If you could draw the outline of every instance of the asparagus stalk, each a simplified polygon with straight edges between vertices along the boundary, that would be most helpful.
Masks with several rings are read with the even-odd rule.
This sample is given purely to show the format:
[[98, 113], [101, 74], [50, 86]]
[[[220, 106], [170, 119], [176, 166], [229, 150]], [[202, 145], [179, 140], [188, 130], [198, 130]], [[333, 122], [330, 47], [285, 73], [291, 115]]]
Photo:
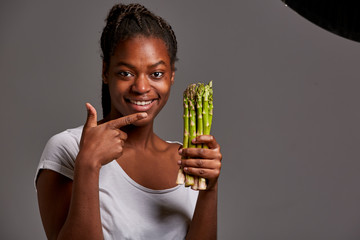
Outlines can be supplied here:
[[[212, 117], [211, 119], [210, 115], [209, 98], [211, 94], [212, 82], [208, 83], [210, 84], [205, 85], [204, 90], [202, 97], [202, 101], [203, 125], [203, 134], [208, 135], [210, 134], [211, 127], [211, 123]], [[198, 188], [200, 190], [205, 190], [207, 187], [206, 179], [205, 178], [201, 178], [199, 179]], [[203, 145], [203, 148], [208, 148], [208, 146], [207, 145]]]
[[199, 177], [197, 176], [193, 176], [194, 180], [194, 184], [190, 187], [194, 190], [199, 190]]
[[189, 144], [188, 148], [194, 148], [197, 146], [191, 142], [195, 137], [196, 139], [196, 106], [195, 108], [196, 100], [196, 88], [197, 88], [196, 84], [192, 84], [189, 88], [189, 116], [190, 124], [189, 129], [190, 133]]
[[[196, 124], [197, 130], [196, 135], [199, 136], [204, 134], [203, 121], [203, 113], [202, 115], [203, 109], [203, 102], [204, 84], [202, 83], [198, 83], [196, 91], [196, 119], [197, 123]], [[193, 190], [198, 190], [199, 188], [199, 183], [204, 181], [205, 179], [200, 178], [196, 176], [194, 177], [195, 179], [194, 184], [192, 187]], [[203, 147], [202, 144], [200, 144], [196, 145], [197, 148], [201, 148]]]
[[[202, 115], [203, 109], [203, 100], [204, 88], [204, 84], [200, 83], [199, 83], [197, 87], [196, 96], [196, 110], [197, 116], [196, 114], [197, 126], [197, 134], [195, 135], [199, 136], [204, 134], [203, 121], [203, 113]], [[202, 148], [202, 145], [198, 143], [197, 148]]]
[[[205, 135], [209, 135], [210, 133], [210, 127], [209, 110], [209, 102], [210, 88], [210, 84], [209, 84], [204, 87], [203, 102], [203, 119], [204, 133]], [[208, 146], [204, 146], [205, 148]]]
[[211, 126], [212, 126], [213, 110], [213, 94], [212, 81], [210, 81], [209, 84], [210, 89], [209, 96], [209, 134], [210, 132]]
[[[188, 89], [186, 89], [183, 94], [183, 108], [184, 112], [183, 117], [183, 126], [184, 130], [183, 135], [183, 148], [188, 148], [189, 136], [189, 108]], [[177, 178], [176, 183], [179, 184], [184, 184], [185, 182], [185, 175], [183, 170], [181, 166], [179, 169]]]
[[[194, 148], [197, 146], [191, 142], [195, 137], [196, 139], [196, 109], [195, 105], [196, 101], [196, 88], [197, 88], [196, 84], [191, 84], [188, 89], [188, 94], [189, 102], [188, 100], [189, 106], [189, 140], [188, 147], [190, 148]], [[187, 174], [185, 176], [185, 186], [193, 186], [195, 182], [194, 176]]]
[[185, 90], [183, 95], [184, 113], [183, 120], [184, 118], [184, 135], [183, 144], [183, 148], [188, 148], [189, 138], [189, 105], [188, 90]]

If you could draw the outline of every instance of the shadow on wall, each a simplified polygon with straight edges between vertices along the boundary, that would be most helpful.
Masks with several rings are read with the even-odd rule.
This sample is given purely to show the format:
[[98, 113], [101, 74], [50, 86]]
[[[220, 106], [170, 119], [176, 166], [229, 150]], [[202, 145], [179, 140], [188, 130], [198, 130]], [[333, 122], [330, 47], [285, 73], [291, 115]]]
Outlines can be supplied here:
[[360, 16], [358, 11], [360, 6], [360, 2], [355, 0], [345, 2], [340, 0], [319, 0], [315, 1], [309, 0], [282, 0], [285, 4], [302, 16], [313, 23], [333, 33], [348, 39], [355, 41], [360, 42]]

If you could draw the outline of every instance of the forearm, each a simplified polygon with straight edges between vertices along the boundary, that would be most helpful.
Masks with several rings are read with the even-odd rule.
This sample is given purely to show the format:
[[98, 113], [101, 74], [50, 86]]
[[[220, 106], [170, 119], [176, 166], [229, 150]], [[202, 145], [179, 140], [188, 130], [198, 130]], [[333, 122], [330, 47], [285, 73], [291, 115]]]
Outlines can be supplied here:
[[75, 166], [73, 184], [71, 201], [68, 216], [59, 234], [58, 239], [103, 239], [99, 202], [99, 177], [100, 167], [89, 163], [85, 156], [78, 156]]
[[208, 240], [217, 239], [217, 197], [218, 193], [217, 189], [217, 185], [211, 190], [199, 191], [199, 194], [194, 214], [186, 239], [191, 240], [195, 239], [198, 240], [203, 240], [201, 239]]

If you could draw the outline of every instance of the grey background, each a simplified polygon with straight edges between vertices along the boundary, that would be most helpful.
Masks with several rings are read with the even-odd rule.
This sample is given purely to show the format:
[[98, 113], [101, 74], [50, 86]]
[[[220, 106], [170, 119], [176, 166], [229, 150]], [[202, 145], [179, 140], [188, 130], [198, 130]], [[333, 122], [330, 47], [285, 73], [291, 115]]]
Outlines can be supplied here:
[[[213, 133], [221, 144], [224, 157], [219, 196], [219, 239], [273, 240], [339, 240], [360, 239], [360, 124], [359, 44], [332, 34], [315, 26], [284, 6], [280, 0], [205, 1], [189, 1], [144, 0], [140, 2], [169, 21], [176, 32], [179, 44], [179, 61], [177, 65], [176, 80], [169, 103], [158, 118], [156, 129], [159, 135], [168, 140], [181, 140], [181, 93], [188, 83], [214, 80], [215, 102], [215, 115]], [[98, 42], [106, 14], [115, 1], [56, 1], [40, 0], [26, 1], [8, 0], [0, 3], [1, 142], [2, 164], [0, 178], [1, 190], [0, 239], [45, 239], [38, 210], [36, 195], [33, 185], [34, 173], [43, 148], [49, 137], [62, 130], [83, 124], [86, 116], [84, 102], [91, 102], [101, 113], [100, 100], [101, 61]]]

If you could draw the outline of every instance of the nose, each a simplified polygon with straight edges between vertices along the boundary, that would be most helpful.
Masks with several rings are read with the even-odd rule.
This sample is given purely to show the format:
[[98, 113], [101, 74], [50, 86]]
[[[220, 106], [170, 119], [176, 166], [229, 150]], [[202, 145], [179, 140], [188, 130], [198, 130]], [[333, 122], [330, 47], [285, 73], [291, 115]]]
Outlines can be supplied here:
[[133, 91], [139, 94], [143, 94], [149, 92], [151, 87], [150, 84], [149, 79], [144, 74], [140, 74], [135, 80], [132, 86], [132, 91]]

